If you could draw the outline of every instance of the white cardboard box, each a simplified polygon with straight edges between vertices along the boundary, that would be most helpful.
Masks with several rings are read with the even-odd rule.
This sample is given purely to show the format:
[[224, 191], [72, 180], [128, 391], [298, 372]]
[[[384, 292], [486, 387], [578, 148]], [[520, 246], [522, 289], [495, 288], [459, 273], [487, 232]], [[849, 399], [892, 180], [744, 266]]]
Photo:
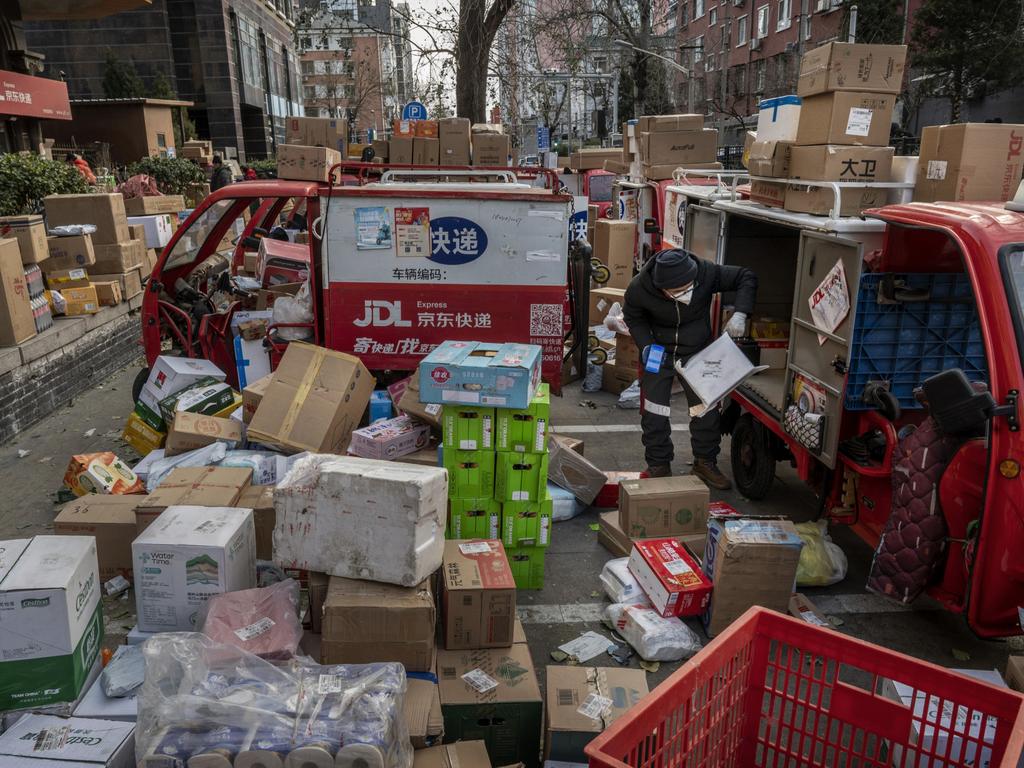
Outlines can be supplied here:
[[98, 564], [95, 537], [58, 535], [8, 541], [0, 545], [0, 636], [0, 677], [5, 683], [0, 689], [0, 709], [40, 706], [75, 699], [81, 690], [98, 653], [103, 633]]
[[134, 765], [134, 723], [76, 718], [65, 719], [53, 716], [32, 714], [25, 716], [0, 737], [0, 768], [129, 768]]
[[162, 355], [158, 357], [153, 366], [147, 381], [140, 394], [139, 401], [156, 414], [160, 414], [159, 401], [183, 389], [202, 378], [210, 377], [223, 382], [226, 378], [226, 374], [210, 361], [203, 359], [193, 359]]
[[123, 697], [108, 697], [104, 692], [101, 679], [98, 677], [88, 689], [74, 710], [73, 716], [83, 718], [92, 718], [134, 723], [137, 719], [138, 709], [138, 696], [134, 694]]
[[133, 562], [138, 628], [143, 631], [195, 631], [196, 616], [212, 594], [255, 588], [255, 531], [252, 509], [219, 507], [173, 506], [166, 509], [132, 544]]
[[312, 455], [298, 461], [274, 491], [276, 522], [273, 539], [276, 563], [338, 576], [412, 586], [416, 586], [441, 566], [447, 513], [447, 473], [443, 468], [351, 457]]
[[758, 141], [782, 141], [791, 142], [796, 140], [802, 101], [801, 97], [794, 95], [786, 95], [762, 100], [759, 104], [758, 119], [756, 133]]
[[154, 214], [156, 215], [134, 216], [127, 217], [129, 225], [142, 225], [145, 229], [145, 236], [146, 248], [153, 248], [162, 249], [170, 240], [174, 230], [172, 223], [171, 214]]

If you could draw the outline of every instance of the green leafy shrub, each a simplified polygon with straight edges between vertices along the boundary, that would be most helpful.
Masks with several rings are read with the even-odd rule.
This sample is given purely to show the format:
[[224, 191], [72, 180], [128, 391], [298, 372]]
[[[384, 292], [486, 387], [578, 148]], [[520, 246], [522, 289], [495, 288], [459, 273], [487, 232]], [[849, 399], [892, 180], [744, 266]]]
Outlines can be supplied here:
[[88, 192], [87, 184], [77, 169], [64, 162], [49, 160], [35, 154], [0, 154], [0, 215], [16, 215], [38, 212], [41, 207], [41, 200], [48, 195], [81, 193]]
[[163, 194], [174, 195], [185, 195], [192, 184], [205, 182], [206, 176], [202, 169], [189, 160], [181, 158], [149, 157], [133, 164], [128, 167], [128, 175], [145, 174], [150, 176], [156, 181], [158, 188]]
[[269, 157], [268, 159], [256, 160], [246, 163], [247, 166], [253, 168], [259, 178], [276, 178], [277, 172], [277, 160]]

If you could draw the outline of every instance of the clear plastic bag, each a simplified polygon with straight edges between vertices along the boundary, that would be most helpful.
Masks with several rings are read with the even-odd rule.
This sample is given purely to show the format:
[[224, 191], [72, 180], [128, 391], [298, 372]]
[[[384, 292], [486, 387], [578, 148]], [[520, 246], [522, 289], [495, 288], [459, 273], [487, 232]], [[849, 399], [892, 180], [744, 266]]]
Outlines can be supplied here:
[[[302, 284], [295, 296], [280, 296], [273, 304], [273, 324], [313, 323], [312, 300], [308, 281]], [[276, 331], [282, 340], [293, 341], [306, 339], [312, 336], [312, 328], [292, 328], [284, 327]]]
[[233, 645], [263, 658], [288, 660], [297, 652], [302, 635], [302, 629], [299, 618], [300, 590], [298, 582], [289, 579], [270, 586], [215, 595], [204, 606], [200, 627], [203, 634], [218, 642]]
[[282, 480], [287, 472], [298, 458], [308, 454], [305, 452], [291, 456], [286, 456], [270, 451], [249, 450], [245, 451], [237, 450], [229, 450], [221, 460], [216, 463], [219, 467], [234, 467], [249, 468], [253, 470], [252, 485], [275, 485]]
[[604, 320], [604, 327], [616, 333], [623, 334], [629, 334], [629, 330], [624, 320], [624, 314], [620, 302], [614, 302]]
[[290, 756], [294, 764], [319, 768], [360, 765], [364, 768], [411, 768], [412, 751], [402, 710], [406, 683], [404, 667], [396, 663], [323, 667], [301, 658], [278, 666], [231, 645], [220, 644], [198, 633], [159, 633], [142, 646], [146, 661], [146, 680], [140, 692], [135, 748], [141, 768], [162, 768], [185, 765], [189, 759], [201, 755], [238, 768], [254, 768], [259, 765], [280, 765]]
[[634, 604], [647, 603], [647, 598], [639, 583], [628, 568], [629, 557], [610, 560], [604, 566], [599, 577], [606, 593], [613, 603]]
[[571, 520], [586, 510], [586, 506], [577, 500], [573, 493], [552, 483], [547, 483], [548, 495], [552, 500], [552, 522], [562, 522]]
[[666, 662], [678, 661], [691, 657], [701, 649], [701, 641], [697, 635], [677, 617], [663, 618], [647, 604], [627, 604], [617, 603], [606, 607], [604, 617], [605, 622], [625, 639], [644, 660]]
[[581, 387], [583, 392], [597, 392], [601, 390], [603, 379], [603, 372], [602, 367], [588, 361], [586, 364], [586, 372]]
[[842, 549], [832, 541], [827, 532], [827, 523], [823, 520], [796, 524], [797, 531], [804, 543], [798, 564], [796, 581], [798, 586], [829, 586], [844, 580], [848, 570], [848, 560]]

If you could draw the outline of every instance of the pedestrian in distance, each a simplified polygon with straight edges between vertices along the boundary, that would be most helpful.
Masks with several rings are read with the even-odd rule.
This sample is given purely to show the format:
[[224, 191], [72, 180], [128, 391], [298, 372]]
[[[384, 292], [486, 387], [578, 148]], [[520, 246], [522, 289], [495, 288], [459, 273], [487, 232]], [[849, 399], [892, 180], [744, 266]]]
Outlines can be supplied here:
[[95, 185], [97, 181], [96, 177], [88, 163], [82, 156], [72, 152], [68, 152], [66, 156], [66, 162], [75, 167], [89, 185]]
[[230, 168], [224, 165], [222, 159], [219, 155], [214, 155], [213, 160], [213, 171], [210, 182], [211, 191], [215, 191], [232, 183], [233, 177]]

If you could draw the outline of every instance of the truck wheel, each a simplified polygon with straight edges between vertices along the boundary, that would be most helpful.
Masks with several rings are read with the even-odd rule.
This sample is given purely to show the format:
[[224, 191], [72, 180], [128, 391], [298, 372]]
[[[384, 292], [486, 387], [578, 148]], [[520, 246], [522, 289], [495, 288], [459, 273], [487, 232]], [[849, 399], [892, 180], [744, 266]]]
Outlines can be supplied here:
[[132, 395], [133, 403], [138, 401], [142, 390], [149, 377], [150, 371], [148, 367], [140, 369], [135, 378], [132, 387]]
[[744, 414], [737, 422], [732, 432], [731, 449], [731, 467], [737, 488], [745, 497], [755, 500], [760, 500], [767, 496], [773, 484], [775, 473], [775, 459], [772, 451], [770, 435], [767, 429], [759, 423], [749, 414]]

